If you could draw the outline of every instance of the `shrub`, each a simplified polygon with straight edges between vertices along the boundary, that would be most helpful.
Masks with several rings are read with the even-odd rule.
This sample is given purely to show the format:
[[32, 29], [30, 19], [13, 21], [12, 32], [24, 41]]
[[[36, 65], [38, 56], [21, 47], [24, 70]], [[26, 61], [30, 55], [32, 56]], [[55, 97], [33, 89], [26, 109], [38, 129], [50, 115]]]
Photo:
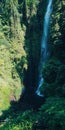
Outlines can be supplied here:
[[56, 97], [54, 98], [48, 98], [46, 102], [41, 108], [40, 111], [41, 109], [40, 113], [40, 117], [44, 119], [43, 121], [44, 125], [44, 130], [59, 130], [57, 129], [61, 130], [64, 130], [65, 128], [65, 99], [63, 98]]
[[58, 68], [60, 64], [60, 62], [58, 60], [54, 59], [50, 59], [45, 65], [43, 69], [43, 76], [45, 80], [45, 82], [50, 83], [51, 83], [55, 82], [57, 74]]

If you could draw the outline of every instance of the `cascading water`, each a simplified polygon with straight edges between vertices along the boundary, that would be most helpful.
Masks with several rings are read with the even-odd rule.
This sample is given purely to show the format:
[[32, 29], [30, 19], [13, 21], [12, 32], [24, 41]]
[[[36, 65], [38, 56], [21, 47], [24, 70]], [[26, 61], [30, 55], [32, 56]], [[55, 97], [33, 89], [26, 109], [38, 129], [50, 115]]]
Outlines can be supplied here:
[[36, 94], [39, 96], [45, 96], [40, 93], [40, 88], [42, 85], [44, 81], [43, 77], [42, 76], [42, 70], [43, 66], [45, 63], [48, 57], [48, 46], [47, 42], [48, 38], [48, 32], [50, 20], [50, 18], [52, 11], [52, 0], [48, 0], [48, 4], [47, 8], [44, 19], [43, 29], [43, 33], [41, 45], [41, 56], [39, 68], [39, 83], [38, 87], [36, 91]]

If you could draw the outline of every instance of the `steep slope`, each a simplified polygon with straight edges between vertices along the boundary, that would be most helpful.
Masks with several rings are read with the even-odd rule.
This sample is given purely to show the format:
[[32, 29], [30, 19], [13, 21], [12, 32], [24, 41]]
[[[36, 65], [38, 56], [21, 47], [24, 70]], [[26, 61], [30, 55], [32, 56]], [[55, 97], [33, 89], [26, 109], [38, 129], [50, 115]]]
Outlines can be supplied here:
[[[49, 51], [50, 55], [49, 58], [46, 63], [43, 67], [43, 74], [44, 82], [42, 86], [41, 87], [41, 93], [45, 95], [46, 99], [44, 104], [38, 109], [37, 107], [35, 110], [29, 106], [29, 107], [26, 108], [31, 110], [24, 111], [24, 112], [18, 108], [19, 109], [15, 108], [14, 107], [12, 111], [11, 109], [7, 112], [5, 112], [3, 116], [8, 115], [6, 114], [9, 113], [8, 117], [10, 117], [8, 119], [1, 123], [0, 129], [3, 130], [11, 130], [9, 129], [16, 130], [32, 130], [36, 129], [43, 130], [65, 130], [65, 36], [65, 10], [64, 12], [65, 6], [65, 1], [63, 0], [53, 0], [53, 11], [51, 17], [49, 30], [50, 30], [48, 38]], [[10, 45], [12, 50], [9, 53], [9, 49], [6, 54], [11, 54], [11, 59], [9, 63], [10, 65], [12, 60], [14, 63], [12, 62], [14, 66], [14, 68], [17, 68], [17, 71], [20, 77], [22, 83], [22, 81], [21, 77], [24, 76], [23, 72], [19, 71], [22, 70], [17, 66], [21, 67], [22, 65], [24, 69], [25, 66], [25, 74], [24, 83], [26, 86], [28, 90], [28, 92], [35, 91], [35, 90], [37, 86], [38, 72], [38, 68], [40, 57], [40, 43], [42, 35], [43, 25], [43, 18], [45, 13], [46, 5], [47, 4], [45, 0], [34, 1], [29, 0], [25, 0], [23, 1], [19, 1], [19, 13], [24, 12], [22, 13], [21, 22], [21, 26], [24, 22], [24, 26], [21, 27], [25, 35], [24, 40], [25, 43], [24, 48], [26, 50], [27, 58], [27, 62], [25, 56], [22, 58], [21, 57], [21, 61], [23, 59], [23, 62], [18, 62], [20, 61], [19, 59], [20, 55], [17, 55], [18, 49], [18, 48], [17, 44], [14, 44], [11, 46], [11, 44]], [[16, 71], [14, 71], [12, 80], [17, 76]], [[23, 63], [28, 63], [28, 70], [26, 70], [27, 66]], [[1, 60], [1, 66], [3, 66], [3, 62]], [[15, 45], [16, 45], [16, 49], [15, 47], [12, 48], [13, 45]], [[31, 5], [35, 5], [33, 6], [31, 7]], [[32, 78], [33, 76], [33, 80]]]
[[[2, 89], [2, 85], [4, 89], [4, 84], [11, 92], [11, 94], [13, 97], [12, 101], [14, 98], [18, 99], [18, 97], [21, 91], [21, 86], [23, 86], [23, 78], [24, 80], [24, 84], [26, 88], [32, 92], [35, 91], [36, 87], [37, 87], [38, 75], [38, 67], [40, 56], [40, 42], [42, 35], [42, 30], [43, 22], [42, 17], [44, 16], [45, 8], [42, 10], [41, 6], [46, 6], [46, 4], [45, 0], [43, 1], [36, 0], [34, 3], [34, 1], [24, 0], [25, 1], [13, 0], [5, 0], [0, 1], [0, 40], [0, 45], [1, 51], [0, 49], [1, 59], [1, 66], [0, 64], [1, 74], [0, 76], [1, 80], [1, 87]], [[10, 92], [8, 95], [10, 101]], [[28, 69], [27, 71], [27, 67], [28, 65]], [[9, 87], [9, 88], [7, 87], [8, 85]]]
[[[51, 87], [52, 84], [52, 86], [54, 85], [55, 86], [54, 90], [54, 94], [55, 94], [55, 90], [56, 91], [56, 95], [58, 91], [58, 94], [63, 95], [61, 94], [62, 86], [64, 86], [65, 82], [64, 80], [65, 78], [65, 53], [64, 54], [65, 50], [65, 39], [64, 37], [65, 33], [64, 29], [65, 31], [65, 21], [64, 12], [65, 2], [63, 1], [61, 1], [57, 0], [56, 3], [54, 0], [53, 3], [53, 11], [50, 23], [50, 34], [48, 42], [50, 47], [50, 57], [48, 61], [44, 67], [44, 71], [43, 71], [46, 84], [47, 82], [49, 86], [52, 90], [53, 92], [53, 87]], [[53, 95], [52, 93], [49, 93], [50, 96], [52, 94]], [[46, 90], [47, 92], [47, 87]], [[55, 4], [54, 3], [55, 2]]]
[[[3, 109], [8, 108], [8, 105], [5, 105], [4, 102], [7, 104], [8, 104], [8, 100], [10, 103], [10, 100], [15, 100], [13, 99], [18, 100], [18, 98], [21, 92], [21, 88], [23, 85], [23, 68], [27, 67], [26, 66], [25, 60], [26, 58], [26, 54], [24, 48], [23, 49], [24, 43], [25, 28], [24, 24], [21, 28], [20, 17], [18, 11], [18, 4], [15, 0], [15, 2], [6, 0], [7, 1], [1, 1], [0, 4], [0, 19], [1, 17], [0, 22], [0, 88], [1, 92], [0, 99], [2, 104], [0, 105], [0, 109]], [[21, 72], [21, 77], [20, 75]], [[12, 96], [12, 99], [11, 98]]]

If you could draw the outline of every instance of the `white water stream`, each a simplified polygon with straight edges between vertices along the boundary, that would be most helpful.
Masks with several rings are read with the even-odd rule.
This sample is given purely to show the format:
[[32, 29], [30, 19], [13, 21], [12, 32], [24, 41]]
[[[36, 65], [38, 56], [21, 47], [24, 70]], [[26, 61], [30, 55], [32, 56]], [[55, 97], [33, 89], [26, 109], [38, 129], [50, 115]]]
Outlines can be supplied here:
[[48, 0], [48, 3], [45, 15], [43, 22], [43, 32], [41, 46], [41, 55], [39, 69], [39, 83], [38, 87], [36, 91], [36, 94], [39, 96], [43, 96], [41, 97], [45, 96], [40, 93], [40, 88], [42, 85], [44, 81], [43, 77], [42, 76], [42, 72], [43, 66], [45, 63], [48, 57], [48, 43], [47, 45], [48, 38], [48, 34], [50, 19], [52, 11], [52, 0]]

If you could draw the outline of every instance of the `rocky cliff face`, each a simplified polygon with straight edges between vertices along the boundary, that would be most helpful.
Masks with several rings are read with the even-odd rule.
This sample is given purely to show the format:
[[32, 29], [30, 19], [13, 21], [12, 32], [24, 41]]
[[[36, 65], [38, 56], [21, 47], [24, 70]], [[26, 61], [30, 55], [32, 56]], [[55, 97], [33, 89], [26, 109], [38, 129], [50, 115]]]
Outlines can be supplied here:
[[36, 88], [38, 84], [38, 70], [40, 58], [40, 56], [41, 42], [43, 27], [43, 20], [46, 9], [46, 6], [47, 2], [41, 0], [41, 1], [38, 0], [32, 3], [32, 8], [30, 4], [28, 5], [27, 6], [27, 13], [28, 17], [26, 17], [27, 19], [27, 24], [26, 28], [27, 26], [25, 40], [25, 45], [27, 49], [28, 59], [28, 67], [27, 76], [26, 80], [27, 80], [25, 87], [26, 85], [28, 90], [29, 89], [31, 91], [35, 91]]
[[[17, 99], [18, 97], [18, 91], [20, 92], [22, 84], [23, 84], [23, 78], [24, 80], [24, 84], [28, 90], [33, 91], [35, 90], [37, 86], [38, 74], [38, 68], [40, 57], [40, 49], [41, 41], [43, 26], [43, 19], [45, 12], [46, 6], [46, 2], [42, 0], [31, 1], [29, 0], [14, 0], [16, 1], [12, 0], [1, 0], [0, 3], [0, 18], [1, 16], [0, 23], [0, 51], [1, 55], [0, 60], [0, 67], [1, 73], [0, 71], [1, 85], [0, 83], [1, 87], [5, 84], [5, 86], [9, 86], [10, 89], [11, 87], [11, 93], [13, 90], [13, 92]], [[6, 52], [6, 56], [5, 54]], [[28, 70], [27, 68], [28, 66]], [[6, 75], [7, 73], [7, 77]]]
[[[20, 17], [20, 15], [18, 11], [18, 1], [16, 0], [17, 1], [9, 0], [11, 1], [7, 0], [3, 0], [1, 1], [0, 2], [0, 86], [1, 90], [0, 99], [2, 100], [2, 104], [1, 104], [0, 108], [3, 108], [4, 109], [8, 107], [8, 105], [4, 105], [6, 104], [3, 102], [9, 102], [10, 94], [13, 93], [13, 94], [16, 98], [17, 101], [18, 99], [18, 97], [20, 93], [23, 82], [23, 78], [24, 74], [23, 73], [23, 69], [27, 67], [26, 62], [25, 64], [26, 60], [26, 55], [25, 51], [23, 47], [24, 45], [24, 38], [26, 29], [24, 25], [21, 26]], [[3, 96], [3, 100], [2, 98]], [[7, 104], [9, 103], [5, 103]]]

